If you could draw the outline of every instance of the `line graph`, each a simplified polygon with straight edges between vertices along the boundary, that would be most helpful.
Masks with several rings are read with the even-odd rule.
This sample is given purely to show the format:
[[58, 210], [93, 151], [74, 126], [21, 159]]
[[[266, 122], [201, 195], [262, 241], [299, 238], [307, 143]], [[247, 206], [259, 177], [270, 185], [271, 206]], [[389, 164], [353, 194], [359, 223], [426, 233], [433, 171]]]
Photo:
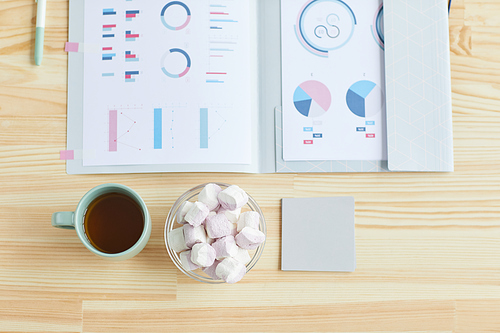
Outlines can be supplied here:
[[127, 136], [130, 134], [133, 129], [137, 124], [137, 121], [132, 118], [122, 111], [120, 111], [117, 109], [109, 110], [109, 139], [108, 148], [109, 152], [118, 152], [119, 146], [124, 146], [136, 150], [141, 151], [142, 149], [131, 143], [127, 140]]

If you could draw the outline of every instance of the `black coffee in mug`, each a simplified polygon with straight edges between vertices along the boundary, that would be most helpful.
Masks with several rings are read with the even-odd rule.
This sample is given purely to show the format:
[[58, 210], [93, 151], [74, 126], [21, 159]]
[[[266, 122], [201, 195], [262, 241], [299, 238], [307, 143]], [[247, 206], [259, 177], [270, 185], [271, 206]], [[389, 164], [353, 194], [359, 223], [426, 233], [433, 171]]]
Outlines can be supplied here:
[[88, 207], [84, 217], [84, 231], [90, 243], [98, 250], [102, 252], [111, 254], [123, 252], [130, 248], [138, 241], [142, 234], [144, 229], [144, 216], [140, 205], [133, 199], [125, 194], [112, 192], [104, 194], [94, 199]]

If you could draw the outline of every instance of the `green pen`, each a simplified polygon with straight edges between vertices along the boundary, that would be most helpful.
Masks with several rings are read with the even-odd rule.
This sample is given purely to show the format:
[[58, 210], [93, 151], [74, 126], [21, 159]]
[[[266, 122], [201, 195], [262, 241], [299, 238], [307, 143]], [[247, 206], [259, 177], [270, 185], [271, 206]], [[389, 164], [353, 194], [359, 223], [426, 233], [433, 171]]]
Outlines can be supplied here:
[[37, 11], [36, 26], [35, 49], [34, 56], [35, 64], [39, 66], [41, 64], [43, 56], [44, 38], [45, 23], [46, 11], [46, 0], [35, 0], [37, 3]]

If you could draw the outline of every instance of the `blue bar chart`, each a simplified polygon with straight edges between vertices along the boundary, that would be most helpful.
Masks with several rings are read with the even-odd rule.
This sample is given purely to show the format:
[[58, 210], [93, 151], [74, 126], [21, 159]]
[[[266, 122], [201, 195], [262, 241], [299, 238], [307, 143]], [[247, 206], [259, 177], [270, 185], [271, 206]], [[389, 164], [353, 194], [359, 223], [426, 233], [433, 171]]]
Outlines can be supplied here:
[[116, 11], [112, 8], [105, 8], [107, 9], [103, 9], [103, 15], [108, 16], [112, 15], [116, 15]]
[[163, 128], [162, 127], [162, 109], [160, 108], [155, 108], [154, 111], [154, 149], [162, 149], [162, 132]]
[[208, 129], [208, 108], [200, 108], [200, 149], [208, 149], [208, 140], [209, 136]]

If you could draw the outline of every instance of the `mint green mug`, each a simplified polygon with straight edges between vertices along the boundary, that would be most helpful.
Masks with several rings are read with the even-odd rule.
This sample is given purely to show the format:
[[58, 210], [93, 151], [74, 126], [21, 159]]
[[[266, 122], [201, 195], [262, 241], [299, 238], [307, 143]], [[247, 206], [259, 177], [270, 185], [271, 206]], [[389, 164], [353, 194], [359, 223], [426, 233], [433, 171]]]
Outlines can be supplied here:
[[[150, 237], [152, 227], [151, 218], [146, 205], [141, 197], [135, 191], [128, 187], [120, 184], [109, 183], [103, 184], [93, 188], [84, 195], [79, 202], [74, 212], [57, 212], [52, 214], [52, 226], [64, 229], [74, 229], [83, 245], [89, 249], [93, 253], [106, 259], [115, 260], [123, 260], [131, 258], [140, 253], [147, 243]], [[94, 205], [95, 200], [106, 194], [110, 194], [123, 195], [133, 200], [142, 212], [143, 219], [143, 228], [142, 233], [137, 241], [132, 246], [125, 250], [118, 253], [107, 253], [100, 250], [93, 245], [85, 231], [84, 223], [86, 214], [90, 205]]]

